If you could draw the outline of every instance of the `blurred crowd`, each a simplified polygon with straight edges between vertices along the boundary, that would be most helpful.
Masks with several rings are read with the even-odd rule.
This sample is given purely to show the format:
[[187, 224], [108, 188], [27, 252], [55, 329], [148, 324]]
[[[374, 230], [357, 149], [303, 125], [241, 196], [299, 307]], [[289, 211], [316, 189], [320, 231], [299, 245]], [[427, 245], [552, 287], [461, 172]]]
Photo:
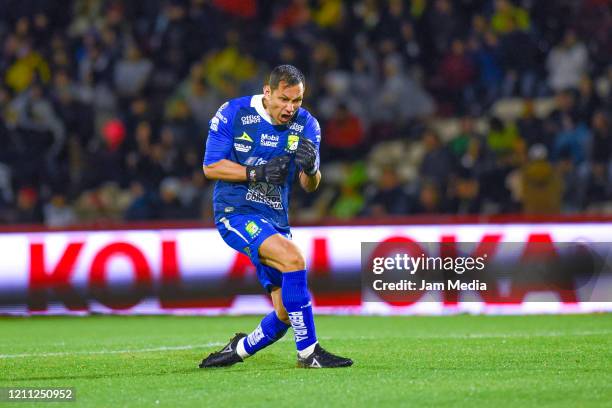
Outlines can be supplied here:
[[[297, 0], [278, 2], [270, 0], [74, 0], [70, 1], [2, 0], [0, 12], [0, 223], [44, 223], [53, 227], [109, 221], [200, 219], [211, 222], [212, 183], [203, 177], [201, 164], [209, 120], [224, 101], [237, 96], [258, 93], [271, 67], [288, 62], [303, 70], [307, 79], [305, 105], [322, 123], [323, 184], [317, 194], [306, 194], [295, 188], [292, 209], [293, 220], [315, 222], [328, 216], [344, 219], [420, 214], [587, 213], [612, 212], [612, 121], [612, 5], [609, 0], [354, 0]], [[515, 114], [498, 115], [505, 101], [520, 107]]]

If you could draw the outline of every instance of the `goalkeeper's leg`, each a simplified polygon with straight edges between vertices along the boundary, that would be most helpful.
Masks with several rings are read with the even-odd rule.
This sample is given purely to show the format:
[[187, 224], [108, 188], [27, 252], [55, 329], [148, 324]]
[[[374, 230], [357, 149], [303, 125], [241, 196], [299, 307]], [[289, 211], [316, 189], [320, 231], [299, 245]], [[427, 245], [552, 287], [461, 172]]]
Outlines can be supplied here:
[[239, 341], [237, 345], [237, 351], [241, 358], [246, 358], [253, 355], [260, 350], [272, 344], [284, 336], [290, 326], [289, 319], [286, 311], [282, 305], [281, 290], [279, 287], [273, 287], [270, 292], [275, 308], [275, 310], [266, 316], [264, 318], [254, 331], [244, 338]]
[[273, 287], [270, 293], [276, 310], [264, 317], [259, 325], [248, 336], [244, 333], [238, 333], [231, 339], [229, 343], [220, 350], [211, 354], [203, 360], [200, 366], [201, 368], [216, 367], [227, 367], [243, 361], [260, 350], [272, 344], [284, 336], [290, 326], [289, 320], [286, 311], [282, 306], [281, 291], [279, 287]]

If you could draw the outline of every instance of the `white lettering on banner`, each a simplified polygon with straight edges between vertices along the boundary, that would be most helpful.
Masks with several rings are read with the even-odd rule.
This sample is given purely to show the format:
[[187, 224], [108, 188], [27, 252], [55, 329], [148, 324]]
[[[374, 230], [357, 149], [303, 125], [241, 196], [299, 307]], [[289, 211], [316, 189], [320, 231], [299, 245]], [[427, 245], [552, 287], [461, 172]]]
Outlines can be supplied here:
[[[149, 230], [126, 230], [24, 233], [0, 233], [0, 314], [12, 309], [17, 313], [27, 313], [31, 310], [60, 313], [90, 311], [109, 313], [120, 307], [102, 297], [94, 302], [84, 297], [95, 286], [112, 295], [113, 287], [123, 284], [160, 288], [173, 284], [186, 287], [185, 283], [204, 277], [221, 280], [256, 273], [248, 260], [241, 257], [221, 240], [216, 229], [163, 229], [153, 228]], [[610, 242], [612, 222], [594, 223], [498, 224], [324, 227], [308, 228], [293, 228], [294, 241], [307, 255], [307, 264], [335, 276], [339, 271], [360, 270], [360, 242], [379, 242], [401, 238], [424, 242], [448, 242], [449, 237], [457, 242], [482, 242], [494, 235], [504, 242], [527, 242], [534, 237], [545, 237], [554, 243], [581, 241], [586, 237], [592, 242]], [[129, 305], [117, 310], [133, 313], [164, 313], [183, 310], [201, 313], [237, 312], [242, 313], [265, 313], [271, 307], [269, 301], [264, 295], [256, 303], [238, 302], [239, 298], [232, 295], [227, 300], [213, 305], [203, 302], [177, 306], [163, 297], [153, 298], [153, 303], [137, 295]], [[463, 303], [453, 306], [455, 311], [486, 313], [561, 312], [572, 312], [612, 310], [612, 303], [591, 303], [563, 304], [552, 298], [556, 306], [528, 302], [510, 306], [482, 303]], [[315, 311], [351, 310], [357, 313], [416, 313], [424, 310], [428, 313], [443, 313], [445, 307], [435, 302], [418, 302], [410, 307], [398, 307], [382, 302], [376, 304], [346, 303], [346, 298], [330, 301], [329, 306], [323, 306], [315, 291], [313, 300]], [[4, 300], [21, 293], [25, 294], [41, 289], [49, 297], [36, 308], [30, 308], [23, 299], [11, 309], [1, 304]], [[53, 297], [59, 297], [58, 306], [50, 307]], [[66, 291], [59, 293], [54, 289], [61, 286]], [[60, 297], [69, 291], [72, 296]]]

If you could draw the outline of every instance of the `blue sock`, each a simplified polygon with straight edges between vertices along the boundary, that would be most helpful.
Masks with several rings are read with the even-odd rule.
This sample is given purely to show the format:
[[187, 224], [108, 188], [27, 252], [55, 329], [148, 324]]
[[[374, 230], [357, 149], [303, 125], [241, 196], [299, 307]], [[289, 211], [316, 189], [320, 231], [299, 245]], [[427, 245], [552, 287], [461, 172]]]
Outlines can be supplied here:
[[293, 272], [283, 273], [282, 290], [282, 301], [288, 313], [294, 333], [297, 350], [299, 351], [303, 350], [317, 342], [310, 294], [307, 287], [306, 270], [301, 270]]
[[275, 312], [272, 312], [264, 317], [259, 325], [252, 333], [248, 335], [243, 344], [246, 352], [250, 355], [252, 355], [283, 337], [290, 326], [278, 318]]

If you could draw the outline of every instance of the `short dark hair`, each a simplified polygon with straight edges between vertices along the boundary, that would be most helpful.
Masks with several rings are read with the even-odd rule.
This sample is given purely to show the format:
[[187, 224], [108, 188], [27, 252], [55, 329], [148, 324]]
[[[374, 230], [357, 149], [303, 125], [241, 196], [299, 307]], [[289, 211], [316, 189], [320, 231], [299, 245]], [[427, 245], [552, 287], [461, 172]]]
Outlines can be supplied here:
[[295, 66], [286, 64], [287, 65], [280, 65], [275, 67], [271, 72], [268, 80], [268, 84], [272, 90], [277, 89], [281, 81], [285, 82], [288, 86], [292, 86], [297, 85], [301, 83], [305, 86], [305, 78], [303, 73], [297, 68]]

